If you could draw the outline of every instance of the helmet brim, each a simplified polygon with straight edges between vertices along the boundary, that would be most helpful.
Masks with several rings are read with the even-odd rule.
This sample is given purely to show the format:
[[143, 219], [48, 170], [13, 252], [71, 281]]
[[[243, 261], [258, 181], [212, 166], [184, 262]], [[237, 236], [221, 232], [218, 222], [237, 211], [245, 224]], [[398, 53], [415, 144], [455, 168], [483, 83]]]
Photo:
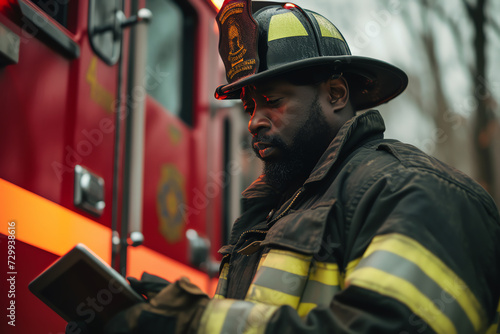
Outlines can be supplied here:
[[239, 99], [243, 87], [292, 73], [299, 70], [322, 71], [329, 71], [332, 75], [336, 73], [341, 73], [346, 79], [349, 85], [351, 102], [357, 111], [371, 108], [387, 102], [400, 94], [408, 86], [408, 77], [402, 70], [386, 62], [372, 58], [366, 57], [347, 55], [340, 56], [324, 56], [305, 59], [270, 68], [266, 70], [240, 79], [232, 83], [217, 87], [215, 94], [216, 99]]

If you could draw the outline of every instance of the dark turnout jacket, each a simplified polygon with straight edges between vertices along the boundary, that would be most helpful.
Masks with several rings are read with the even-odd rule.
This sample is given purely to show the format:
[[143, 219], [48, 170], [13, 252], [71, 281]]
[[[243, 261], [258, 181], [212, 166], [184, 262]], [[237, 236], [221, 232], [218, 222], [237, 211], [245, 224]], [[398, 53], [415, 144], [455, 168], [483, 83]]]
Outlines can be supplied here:
[[413, 146], [396, 141], [383, 139], [384, 126], [383, 119], [377, 111], [368, 111], [352, 119], [344, 125], [301, 188], [280, 209], [274, 210], [280, 196], [259, 178], [243, 194], [243, 214], [234, 224], [229, 244], [221, 249], [223, 255], [222, 268], [216, 295], [203, 313], [198, 333], [468, 333], [485, 332], [495, 320], [500, 293], [500, 220], [498, 210], [490, 196], [476, 183], [462, 173], [425, 154]]

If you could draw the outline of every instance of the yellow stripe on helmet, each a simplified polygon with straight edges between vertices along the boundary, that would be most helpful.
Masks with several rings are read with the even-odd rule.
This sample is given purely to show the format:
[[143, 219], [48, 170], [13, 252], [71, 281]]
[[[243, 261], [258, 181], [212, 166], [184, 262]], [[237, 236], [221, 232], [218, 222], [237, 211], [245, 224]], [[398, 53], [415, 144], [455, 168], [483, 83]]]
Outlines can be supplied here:
[[344, 39], [338, 30], [333, 24], [323, 17], [319, 15], [313, 13], [314, 18], [315, 17], [318, 24], [320, 28], [320, 30], [322, 37], [330, 37], [345, 41]]
[[308, 34], [305, 28], [297, 17], [291, 12], [285, 13], [272, 16], [269, 24], [268, 35], [268, 42], [279, 39], [291, 37], [308, 36]]

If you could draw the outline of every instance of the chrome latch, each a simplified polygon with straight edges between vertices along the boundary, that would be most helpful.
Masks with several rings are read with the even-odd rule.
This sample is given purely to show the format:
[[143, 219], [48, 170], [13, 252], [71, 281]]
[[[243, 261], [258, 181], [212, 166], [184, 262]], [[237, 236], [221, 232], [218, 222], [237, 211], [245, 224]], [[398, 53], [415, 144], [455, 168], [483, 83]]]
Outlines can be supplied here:
[[211, 259], [210, 254], [210, 240], [199, 235], [196, 230], [188, 229], [186, 232], [186, 237], [188, 241], [188, 255], [190, 264], [196, 268], [208, 274], [211, 278], [216, 276], [219, 271], [219, 267], [220, 263]]
[[105, 191], [104, 182], [103, 178], [89, 171], [80, 165], [75, 165], [75, 177], [74, 200], [74, 205], [86, 211], [98, 216], [102, 215], [105, 205], [104, 197]]

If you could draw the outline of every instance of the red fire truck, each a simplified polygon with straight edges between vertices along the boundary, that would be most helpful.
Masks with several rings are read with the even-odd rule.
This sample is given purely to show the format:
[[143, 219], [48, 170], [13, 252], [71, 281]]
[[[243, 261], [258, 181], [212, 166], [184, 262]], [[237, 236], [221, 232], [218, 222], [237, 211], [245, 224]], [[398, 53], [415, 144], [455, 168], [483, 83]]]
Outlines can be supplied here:
[[252, 154], [245, 147], [246, 129], [243, 113], [233, 112], [241, 106], [232, 102], [214, 100], [213, 95], [216, 85], [224, 81], [224, 70], [217, 53], [218, 33], [214, 18], [217, 12], [217, 4], [207, 0], [0, 0], [0, 232], [2, 333], [64, 333], [65, 322], [28, 291], [28, 283], [54, 261], [78, 243], [85, 244], [124, 276], [140, 277], [143, 271], [173, 280], [185, 275], [209, 293], [213, 293], [219, 247], [226, 239], [230, 225], [239, 212], [239, 199], [242, 188], [259, 172]]

